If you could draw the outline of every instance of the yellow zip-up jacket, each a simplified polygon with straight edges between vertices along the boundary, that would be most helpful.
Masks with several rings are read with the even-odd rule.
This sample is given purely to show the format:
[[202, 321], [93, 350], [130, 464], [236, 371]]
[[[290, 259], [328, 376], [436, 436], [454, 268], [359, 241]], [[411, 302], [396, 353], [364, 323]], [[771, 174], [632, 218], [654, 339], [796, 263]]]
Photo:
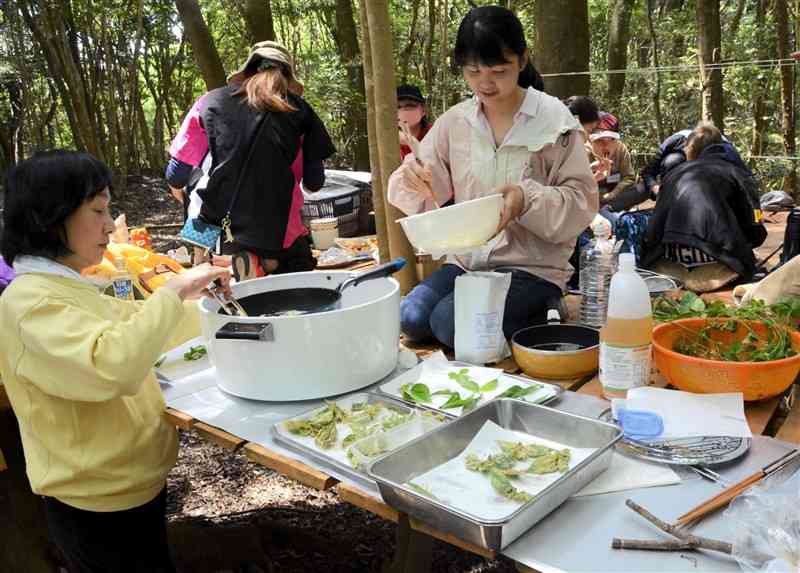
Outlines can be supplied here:
[[19, 275], [0, 297], [0, 373], [20, 428], [29, 480], [34, 493], [53, 497], [80, 509], [102, 512], [130, 509], [148, 502], [160, 492], [177, 455], [177, 431], [164, 418], [165, 403], [152, 368], [164, 350], [200, 334], [198, 311], [183, 303], [173, 290], [161, 287], [145, 302], [122, 301], [103, 295], [87, 281], [52, 274], [34, 273]]

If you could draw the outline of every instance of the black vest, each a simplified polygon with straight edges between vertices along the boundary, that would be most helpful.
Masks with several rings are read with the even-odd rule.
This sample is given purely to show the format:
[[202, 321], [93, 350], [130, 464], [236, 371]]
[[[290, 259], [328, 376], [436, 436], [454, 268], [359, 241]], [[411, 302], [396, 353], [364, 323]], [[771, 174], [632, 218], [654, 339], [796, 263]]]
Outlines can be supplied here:
[[[209, 92], [204, 100], [205, 106], [201, 116], [208, 140], [212, 163], [207, 187], [199, 192], [203, 201], [201, 217], [211, 223], [219, 225], [230, 208], [231, 230], [238, 245], [262, 251], [282, 251], [295, 182], [291, 166], [299, 151], [307, 104], [299, 98], [290, 95], [290, 103], [300, 111], [293, 112], [260, 112], [252, 109], [243, 97], [232, 97], [239, 86], [227, 86]], [[238, 185], [238, 194], [230, 207]]]

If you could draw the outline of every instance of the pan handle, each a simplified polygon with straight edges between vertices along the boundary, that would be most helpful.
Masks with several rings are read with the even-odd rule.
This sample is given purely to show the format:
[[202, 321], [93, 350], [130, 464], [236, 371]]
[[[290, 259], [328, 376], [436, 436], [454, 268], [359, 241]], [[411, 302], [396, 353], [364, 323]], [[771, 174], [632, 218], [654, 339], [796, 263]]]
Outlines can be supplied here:
[[356, 286], [364, 281], [387, 277], [402, 269], [405, 265], [406, 261], [404, 257], [398, 257], [391, 261], [385, 263], [359, 274], [350, 277], [346, 279], [336, 288], [339, 293], [351, 286]]

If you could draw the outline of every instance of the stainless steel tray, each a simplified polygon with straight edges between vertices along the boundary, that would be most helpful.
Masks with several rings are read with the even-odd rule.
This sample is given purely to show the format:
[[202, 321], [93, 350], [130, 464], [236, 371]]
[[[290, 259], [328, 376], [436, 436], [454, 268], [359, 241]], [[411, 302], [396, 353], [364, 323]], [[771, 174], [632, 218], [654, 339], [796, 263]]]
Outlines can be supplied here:
[[[347, 461], [346, 450], [337, 449], [338, 457], [331, 452], [307, 445], [301, 438], [285, 429], [284, 422], [306, 419], [325, 406], [318, 406], [302, 413], [274, 424], [272, 428], [273, 435], [276, 441], [305, 455], [324, 466], [332, 467], [340, 473], [358, 482], [373, 483], [366, 473], [351, 466]], [[410, 407], [402, 401], [368, 392], [361, 392], [344, 396], [333, 401], [342, 406], [350, 407], [353, 403], [364, 402], [370, 404], [381, 403], [398, 412], [408, 414], [420, 410]]]
[[[752, 438], [721, 436], [712, 436], [642, 441], [623, 436], [616, 446], [618, 450], [635, 457], [653, 462], [677, 465], [692, 465], [713, 466], [730, 462], [745, 454], [749, 449], [752, 443]], [[602, 413], [599, 419], [610, 423], [614, 422], [610, 409]]]
[[[461, 415], [449, 410], [440, 409], [432, 405], [408, 401], [386, 389], [398, 387], [407, 382], [416, 382], [420, 378], [414, 374], [415, 369], [413, 368], [382, 384], [372, 391], [393, 400], [400, 401], [413, 407], [427, 410], [453, 418], [459, 417]], [[537, 384], [549, 390], [551, 394], [541, 401], [533, 402], [523, 400], [519, 401], [531, 404], [549, 405], [558, 400], [565, 391], [561, 386], [526, 377], [505, 373], [498, 375], [507, 378], [526, 386]], [[459, 361], [448, 361], [450, 365], [462, 368], [475, 368], [477, 365]], [[493, 398], [483, 403], [487, 404], [497, 398]], [[414, 368], [421, 368], [421, 363]]]
[[[623, 435], [619, 427], [598, 420], [563, 412], [513, 399], [497, 399], [432, 431], [373, 462], [367, 471], [377, 482], [384, 501], [397, 510], [404, 512], [440, 530], [454, 535], [470, 543], [493, 550], [500, 550], [509, 544], [608, 468], [615, 444]], [[506, 518], [502, 520], [485, 521], [421, 495], [403, 484], [459, 455], [488, 420], [504, 428], [559, 442], [572, 447], [596, 448], [596, 451]]]

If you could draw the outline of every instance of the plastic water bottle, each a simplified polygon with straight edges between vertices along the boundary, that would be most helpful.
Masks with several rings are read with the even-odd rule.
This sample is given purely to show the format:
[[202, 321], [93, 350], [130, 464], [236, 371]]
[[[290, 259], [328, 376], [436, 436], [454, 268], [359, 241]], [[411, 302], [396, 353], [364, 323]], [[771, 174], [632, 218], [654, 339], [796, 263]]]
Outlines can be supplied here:
[[600, 337], [599, 376], [604, 395], [608, 398], [625, 398], [629, 389], [645, 385], [649, 382], [650, 374], [652, 338], [652, 308], [649, 290], [646, 283], [636, 270], [634, 254], [624, 253], [619, 256], [619, 269], [612, 277], [606, 325], [601, 330]]
[[611, 234], [610, 223], [604, 218], [600, 217], [594, 221], [591, 227], [594, 235], [593, 240], [581, 251], [579, 263], [579, 274], [581, 297], [579, 316], [580, 323], [597, 328], [601, 327], [605, 324], [607, 311], [610, 282], [616, 268], [616, 256], [614, 252], [614, 245], [610, 238]]
[[115, 257], [114, 262], [116, 270], [112, 280], [113, 290], [114, 297], [125, 300], [135, 300], [133, 288], [133, 276], [128, 271], [124, 259], [120, 257]]

